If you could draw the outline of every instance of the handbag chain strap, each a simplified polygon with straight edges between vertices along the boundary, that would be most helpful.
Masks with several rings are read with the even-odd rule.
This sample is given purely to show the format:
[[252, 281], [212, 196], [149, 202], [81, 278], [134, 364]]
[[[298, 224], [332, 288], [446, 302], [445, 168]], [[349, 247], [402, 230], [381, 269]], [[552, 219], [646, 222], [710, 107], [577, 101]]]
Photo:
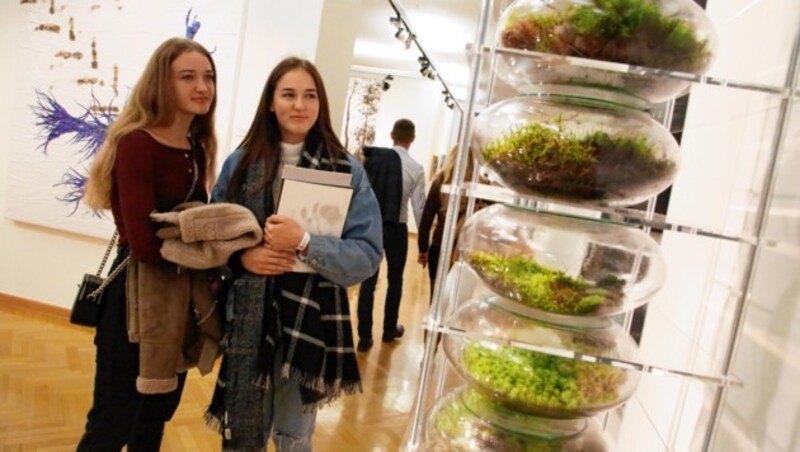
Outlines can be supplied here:
[[[103, 279], [99, 287], [98, 287], [87, 296], [92, 299], [98, 299], [104, 290], [114, 279], [128, 264], [130, 256], [127, 256], [120, 265], [116, 267], [112, 273], [107, 278]], [[115, 230], [99, 266], [96, 276], [101, 277], [102, 272], [106, 265], [107, 261], [119, 235], [118, 230]]]
[[[89, 294], [89, 298], [96, 299], [101, 295], [104, 290], [118, 275], [122, 270], [126, 268], [130, 260], [130, 255], [128, 255], [111, 273], [108, 277], [103, 280], [99, 287]], [[115, 230], [103, 257], [99, 268], [95, 276], [101, 277], [102, 272], [106, 265], [107, 261], [119, 235], [118, 230]], [[195, 190], [198, 179], [198, 166], [195, 158], [192, 159], [193, 169], [193, 179], [189, 191], [184, 199], [184, 203], [189, 201]]]

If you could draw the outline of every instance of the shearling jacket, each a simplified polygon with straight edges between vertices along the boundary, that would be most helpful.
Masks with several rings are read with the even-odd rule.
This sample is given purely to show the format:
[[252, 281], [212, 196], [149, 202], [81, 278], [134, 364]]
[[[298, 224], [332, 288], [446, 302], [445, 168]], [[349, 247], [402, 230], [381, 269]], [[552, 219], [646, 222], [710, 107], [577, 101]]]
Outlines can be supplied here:
[[253, 213], [244, 207], [233, 203], [217, 203], [207, 204], [196, 202], [188, 202], [176, 206], [172, 211], [164, 213], [154, 213], [150, 215], [152, 220], [162, 224], [156, 235], [164, 240], [159, 253], [167, 260], [192, 269], [208, 269], [223, 266], [234, 252], [254, 246], [262, 242], [263, 231]]
[[154, 394], [170, 392], [177, 388], [177, 374], [196, 365], [203, 375], [211, 371], [215, 360], [219, 355], [219, 343], [222, 338], [221, 318], [211, 291], [210, 280], [214, 272], [202, 270], [187, 270], [179, 271], [176, 265], [153, 265], [143, 263], [131, 258], [127, 271], [127, 283], [128, 333], [130, 341], [140, 345], [140, 366], [136, 384], [137, 390], [144, 394]]
[[166, 260], [178, 265], [153, 265], [131, 260], [128, 266], [127, 300], [129, 341], [140, 344], [140, 368], [136, 383], [138, 392], [149, 394], [170, 392], [177, 387], [177, 374], [196, 365], [202, 374], [210, 372], [219, 353], [219, 343], [222, 338], [221, 318], [210, 286], [217, 272], [209, 269], [222, 266], [233, 252], [252, 246], [262, 241], [262, 230], [251, 211], [241, 206], [226, 203], [210, 204], [191, 202], [178, 205], [172, 212], [151, 214], [151, 219], [164, 225], [156, 234], [164, 240], [160, 252]]

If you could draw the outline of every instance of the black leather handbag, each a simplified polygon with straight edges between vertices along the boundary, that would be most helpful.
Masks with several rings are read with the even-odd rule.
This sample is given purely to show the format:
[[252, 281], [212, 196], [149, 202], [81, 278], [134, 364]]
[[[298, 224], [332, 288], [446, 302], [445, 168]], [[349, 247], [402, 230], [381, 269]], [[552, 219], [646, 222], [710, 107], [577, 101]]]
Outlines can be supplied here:
[[[122, 270], [126, 268], [130, 259], [130, 255], [118, 266], [114, 270], [108, 277], [102, 279], [101, 275], [110, 254], [118, 238], [118, 231], [115, 230], [103, 257], [99, 268], [96, 274], [84, 274], [72, 307], [70, 315], [70, 323], [83, 326], [94, 327], [98, 324], [102, 301], [102, 294], [104, 290]], [[189, 191], [184, 200], [185, 203], [190, 199], [195, 189], [198, 178], [198, 169], [197, 162], [193, 158], [193, 179]]]
[[103, 291], [108, 285], [121, 271], [127, 265], [129, 258], [126, 258], [107, 278], [103, 278], [101, 275], [110, 254], [118, 237], [118, 233], [116, 230], [113, 235], [96, 274], [85, 273], [81, 282], [70, 313], [70, 323], [88, 327], [96, 327], [98, 323], [102, 299], [102, 295]]

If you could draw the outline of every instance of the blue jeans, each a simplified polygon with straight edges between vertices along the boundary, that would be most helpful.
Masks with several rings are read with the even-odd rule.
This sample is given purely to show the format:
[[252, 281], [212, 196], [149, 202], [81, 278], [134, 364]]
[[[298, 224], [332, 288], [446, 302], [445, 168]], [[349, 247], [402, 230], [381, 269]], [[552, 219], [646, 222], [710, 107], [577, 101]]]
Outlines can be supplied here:
[[282, 345], [277, 348], [275, 355], [276, 357], [273, 369], [273, 383], [264, 395], [264, 430], [267, 436], [265, 443], [271, 436], [278, 452], [296, 452], [311, 451], [311, 440], [316, 420], [316, 410], [310, 413], [303, 413], [299, 385], [290, 380], [280, 376], [280, 368], [283, 362], [284, 351]]

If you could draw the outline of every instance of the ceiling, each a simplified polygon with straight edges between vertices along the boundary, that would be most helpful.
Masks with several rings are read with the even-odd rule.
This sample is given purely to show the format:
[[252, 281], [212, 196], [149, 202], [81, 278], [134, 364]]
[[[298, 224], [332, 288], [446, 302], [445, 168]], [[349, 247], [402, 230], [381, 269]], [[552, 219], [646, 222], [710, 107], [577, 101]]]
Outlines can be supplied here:
[[[469, 68], [465, 46], [474, 41], [480, 13], [481, 0], [394, 0], [403, 10], [417, 41], [432, 62], [440, 77], [456, 97], [463, 99], [469, 78]], [[398, 76], [420, 77], [419, 50], [413, 45], [407, 50], [394, 36], [397, 28], [388, 20], [395, 15], [389, 0], [362, 0], [362, 12], [357, 25], [359, 29], [354, 47], [353, 69], [362, 72], [368, 72]]]

